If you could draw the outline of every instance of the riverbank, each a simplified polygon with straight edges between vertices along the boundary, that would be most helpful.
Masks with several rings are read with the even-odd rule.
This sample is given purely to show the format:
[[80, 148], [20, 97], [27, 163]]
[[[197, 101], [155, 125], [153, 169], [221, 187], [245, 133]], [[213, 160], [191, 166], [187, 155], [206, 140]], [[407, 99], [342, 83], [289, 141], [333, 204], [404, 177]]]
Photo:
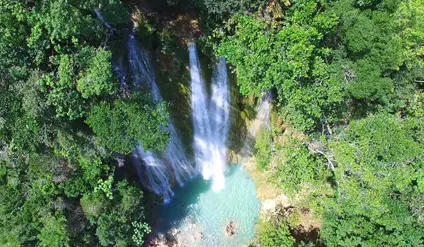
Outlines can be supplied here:
[[[256, 238], [262, 222], [267, 222], [275, 220], [286, 222], [291, 231], [291, 235], [298, 241], [307, 241], [318, 238], [318, 233], [322, 225], [322, 220], [316, 212], [309, 206], [308, 201], [311, 191], [306, 185], [300, 192], [294, 195], [290, 196], [280, 187], [273, 180], [273, 171], [261, 169], [258, 163], [257, 157], [256, 142], [260, 141], [261, 135], [264, 131], [273, 132], [276, 137], [274, 141], [280, 146], [288, 145], [290, 139], [294, 138], [304, 143], [308, 143], [308, 137], [294, 130], [283, 121], [272, 109], [272, 100], [267, 101], [266, 95], [258, 101], [256, 108], [256, 116], [250, 119], [246, 118], [242, 119], [239, 114], [240, 120], [245, 122], [241, 125], [246, 126], [246, 132], [244, 141], [240, 141], [244, 147], [238, 152], [230, 152], [230, 158], [231, 162], [243, 165], [256, 185], [257, 197], [261, 204], [261, 213], [256, 228]], [[268, 155], [270, 166], [275, 167], [281, 166], [285, 164], [284, 158], [281, 153], [269, 153]], [[254, 245], [259, 240], [255, 239], [251, 241]]]

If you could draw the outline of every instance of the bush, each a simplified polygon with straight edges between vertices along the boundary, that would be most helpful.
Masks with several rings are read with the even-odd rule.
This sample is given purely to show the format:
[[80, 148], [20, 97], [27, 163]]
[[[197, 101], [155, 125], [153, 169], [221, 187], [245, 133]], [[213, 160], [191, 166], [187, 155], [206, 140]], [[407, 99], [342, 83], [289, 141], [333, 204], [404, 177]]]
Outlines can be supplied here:
[[271, 132], [270, 130], [263, 130], [259, 135], [256, 140], [255, 146], [256, 152], [255, 154], [256, 160], [257, 165], [262, 169], [266, 169], [267, 168], [272, 156], [272, 149], [273, 143], [272, 139]]
[[262, 221], [259, 226], [259, 239], [262, 247], [290, 247], [295, 245], [295, 239], [291, 236], [288, 225], [284, 222], [278, 224], [267, 221]]

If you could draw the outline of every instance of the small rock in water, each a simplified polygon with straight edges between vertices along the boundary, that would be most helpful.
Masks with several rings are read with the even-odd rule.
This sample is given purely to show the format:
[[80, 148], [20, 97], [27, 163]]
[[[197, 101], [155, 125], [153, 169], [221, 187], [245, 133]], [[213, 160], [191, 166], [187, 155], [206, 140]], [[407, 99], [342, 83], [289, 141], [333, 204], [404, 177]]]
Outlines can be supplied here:
[[174, 236], [175, 236], [180, 233], [180, 230], [176, 228], [172, 228], [174, 229], [171, 229], [171, 235]]
[[227, 225], [225, 230], [227, 235], [230, 237], [236, 234], [235, 225], [233, 221], [232, 221]]

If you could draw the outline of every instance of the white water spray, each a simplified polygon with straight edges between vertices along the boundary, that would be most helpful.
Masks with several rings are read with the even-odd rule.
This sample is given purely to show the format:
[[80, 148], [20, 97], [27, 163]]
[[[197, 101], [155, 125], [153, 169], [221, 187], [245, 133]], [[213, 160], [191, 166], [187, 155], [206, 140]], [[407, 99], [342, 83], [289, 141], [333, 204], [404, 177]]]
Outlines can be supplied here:
[[219, 191], [225, 187], [225, 182], [224, 173], [227, 166], [226, 148], [226, 144], [229, 128], [229, 106], [228, 77], [225, 59], [221, 58], [218, 63], [212, 86], [212, 96], [210, 101], [206, 92], [204, 80], [203, 80], [195, 43], [189, 43], [189, 50], [192, 98], [192, 109], [194, 132], [194, 154], [204, 179], [212, 179], [212, 190]]

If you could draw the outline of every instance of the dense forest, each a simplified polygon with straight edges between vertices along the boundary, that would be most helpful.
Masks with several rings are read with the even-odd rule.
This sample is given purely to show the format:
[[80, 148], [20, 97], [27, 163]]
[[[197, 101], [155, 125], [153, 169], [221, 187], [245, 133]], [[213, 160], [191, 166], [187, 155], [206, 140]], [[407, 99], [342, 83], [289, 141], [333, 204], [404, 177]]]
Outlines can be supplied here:
[[[128, 157], [140, 140], [146, 150], [164, 150], [171, 136], [164, 126], [168, 125], [170, 110], [178, 106], [155, 102], [150, 91], [139, 87], [130, 79], [128, 86], [116, 72], [116, 62], [126, 47], [120, 37], [130, 33], [136, 21], [135, 35], [144, 41], [147, 49], [178, 59], [181, 50], [187, 49], [185, 39], [196, 39], [202, 51], [210, 57], [225, 56], [234, 76], [240, 96], [237, 103], [242, 111], [248, 107], [247, 99], [258, 98], [269, 91], [274, 97], [271, 128], [261, 133], [255, 144], [256, 165], [261, 172], [268, 174], [269, 181], [290, 197], [302, 197], [301, 208], [313, 211], [322, 224], [316, 236], [299, 238], [294, 232], [297, 224], [295, 214], [282, 209], [280, 213], [259, 222], [252, 246], [424, 246], [424, 0], [158, 0], [154, 1], [132, 0], [0, 0], [0, 246], [44, 246], [48, 247], [85, 246], [142, 246], [151, 230], [146, 220], [146, 210], [149, 205], [147, 193], [129, 171]], [[186, 32], [187, 27], [170, 26], [167, 18], [176, 14], [185, 15], [197, 22], [196, 29]]]

